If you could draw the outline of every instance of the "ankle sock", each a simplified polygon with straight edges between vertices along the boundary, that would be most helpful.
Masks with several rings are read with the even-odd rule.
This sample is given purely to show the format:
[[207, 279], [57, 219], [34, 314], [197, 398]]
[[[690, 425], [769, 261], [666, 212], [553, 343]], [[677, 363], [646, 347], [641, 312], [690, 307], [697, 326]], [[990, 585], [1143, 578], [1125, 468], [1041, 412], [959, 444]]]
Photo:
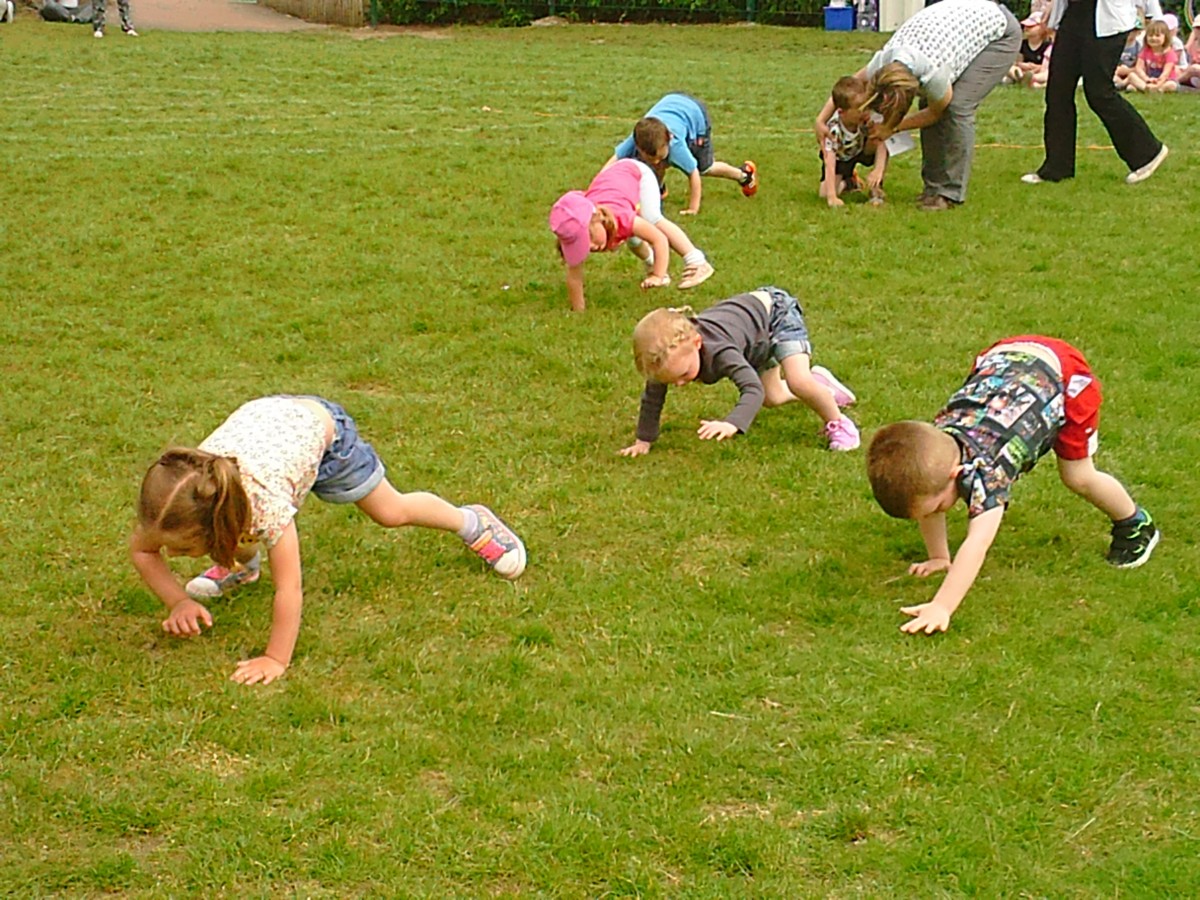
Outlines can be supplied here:
[[465, 542], [469, 544], [473, 542], [479, 537], [482, 532], [482, 527], [478, 516], [475, 511], [467, 507], [460, 507], [459, 510], [463, 515], [464, 521], [463, 527], [457, 533], [460, 538]]
[[1119, 520], [1113, 520], [1113, 525], [1117, 527], [1122, 527], [1133, 526], [1149, 519], [1149, 516], [1142, 507], [1138, 506], [1135, 512], [1132, 516]]
[[707, 261], [705, 253], [697, 248], [688, 254], [684, 255], [683, 260], [686, 266], [697, 266]]

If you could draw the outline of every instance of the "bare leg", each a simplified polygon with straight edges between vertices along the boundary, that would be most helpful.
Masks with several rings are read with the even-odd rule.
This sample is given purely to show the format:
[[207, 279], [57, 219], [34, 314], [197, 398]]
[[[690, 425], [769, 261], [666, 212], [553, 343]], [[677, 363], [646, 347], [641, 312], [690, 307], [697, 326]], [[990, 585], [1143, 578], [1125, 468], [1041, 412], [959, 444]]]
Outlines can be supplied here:
[[1058, 458], [1058, 468], [1061, 479], [1068, 488], [1102, 511], [1113, 521], [1123, 520], [1135, 514], [1138, 507], [1122, 484], [1112, 476], [1095, 468], [1091, 457], [1079, 460], [1066, 460]]
[[840, 420], [842, 416], [829, 389], [812, 377], [809, 356], [805, 354], [796, 354], [783, 360], [781, 365], [783, 377], [790, 392], [798, 399], [819, 415], [825, 423]]
[[434, 494], [425, 492], [401, 494], [385, 479], [380, 485], [355, 505], [379, 525], [390, 528], [412, 525], [438, 529], [457, 533], [464, 527], [463, 513], [456, 507]]
[[746, 176], [746, 172], [740, 168], [721, 161], [715, 161], [709, 169], [701, 173], [703, 177], [716, 177], [734, 180], [740, 183]]
[[787, 384], [782, 380], [780, 367], [777, 366], [761, 374], [761, 380], [765, 391], [764, 406], [772, 408], [799, 400], [788, 388]]

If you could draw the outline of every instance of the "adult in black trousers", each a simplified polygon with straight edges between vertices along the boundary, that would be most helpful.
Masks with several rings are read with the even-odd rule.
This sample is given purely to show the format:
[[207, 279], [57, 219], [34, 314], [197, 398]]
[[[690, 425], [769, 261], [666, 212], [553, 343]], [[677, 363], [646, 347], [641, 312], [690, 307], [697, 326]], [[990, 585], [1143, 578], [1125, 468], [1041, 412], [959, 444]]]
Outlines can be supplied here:
[[[1113, 76], [1129, 33], [1137, 24], [1136, 0], [1053, 0], [1045, 23], [1056, 31], [1045, 92], [1044, 139], [1046, 157], [1038, 171], [1021, 176], [1025, 183], [1055, 182], [1075, 176], [1077, 116], [1075, 100], [1076, 85], [1082, 75], [1085, 100], [1104, 125], [1119, 156], [1131, 170], [1125, 181], [1133, 185], [1150, 177], [1169, 152], [1167, 147], [1156, 137], [1140, 115], [1113, 85]], [[1158, 0], [1145, 0], [1147, 16], [1162, 16]]]

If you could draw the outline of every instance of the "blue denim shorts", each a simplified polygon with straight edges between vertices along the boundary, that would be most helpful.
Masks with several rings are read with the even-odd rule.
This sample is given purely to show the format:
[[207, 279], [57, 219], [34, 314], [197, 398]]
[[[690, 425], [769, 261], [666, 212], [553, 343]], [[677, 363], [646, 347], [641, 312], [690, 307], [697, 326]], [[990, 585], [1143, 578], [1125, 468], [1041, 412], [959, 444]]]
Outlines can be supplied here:
[[767, 286], [756, 289], [770, 295], [772, 302], [769, 320], [769, 329], [772, 355], [776, 363], [780, 363], [787, 357], [802, 354], [812, 356], [812, 347], [802, 309], [797, 299], [782, 289], [772, 286]]
[[342, 406], [319, 396], [300, 396], [304, 399], [316, 401], [328, 411], [334, 422], [334, 439], [320, 461], [317, 478], [311, 492], [325, 502], [345, 504], [358, 502], [367, 496], [384, 480], [386, 473], [384, 465], [372, 446], [361, 438], [355, 422]]

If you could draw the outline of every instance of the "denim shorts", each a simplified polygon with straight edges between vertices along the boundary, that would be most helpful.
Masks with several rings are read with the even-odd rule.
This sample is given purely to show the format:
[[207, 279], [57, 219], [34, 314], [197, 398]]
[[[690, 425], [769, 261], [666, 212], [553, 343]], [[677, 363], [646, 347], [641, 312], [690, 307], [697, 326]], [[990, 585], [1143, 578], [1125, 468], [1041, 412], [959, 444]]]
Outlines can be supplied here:
[[355, 422], [342, 406], [319, 396], [303, 396], [299, 398], [318, 402], [328, 411], [334, 423], [334, 439], [320, 461], [317, 478], [311, 492], [325, 502], [345, 504], [358, 502], [367, 496], [384, 480], [386, 473], [384, 465], [372, 446], [361, 438]]
[[711, 123], [706, 104], [694, 96], [684, 94], [700, 107], [705, 121], [705, 132], [686, 142], [689, 150], [696, 161], [701, 175], [705, 174], [714, 165], [715, 157], [711, 139]]
[[806, 323], [798, 300], [787, 292], [774, 286], [766, 286], [756, 290], [769, 294], [772, 301], [769, 320], [769, 329], [772, 355], [776, 363], [780, 363], [788, 357], [801, 354], [812, 356], [812, 348]]

